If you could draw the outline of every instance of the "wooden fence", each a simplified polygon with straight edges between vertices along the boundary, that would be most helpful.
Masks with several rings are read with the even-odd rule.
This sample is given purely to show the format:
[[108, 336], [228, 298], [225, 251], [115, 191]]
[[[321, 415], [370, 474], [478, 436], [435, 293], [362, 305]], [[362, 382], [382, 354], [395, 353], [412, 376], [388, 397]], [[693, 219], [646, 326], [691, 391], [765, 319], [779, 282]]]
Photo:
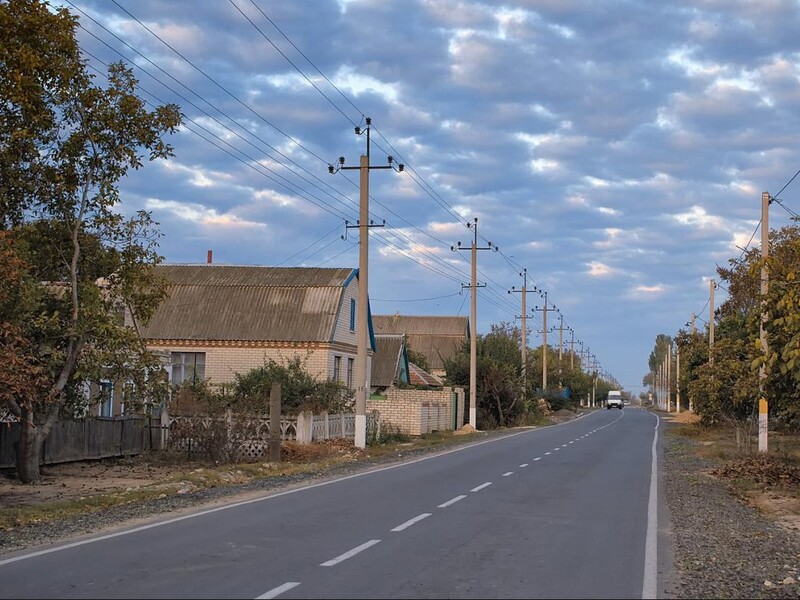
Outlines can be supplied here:
[[[193, 455], [207, 452], [207, 444], [203, 444], [204, 430], [211, 430], [215, 424], [226, 423], [226, 443], [234, 443], [239, 447], [234, 454], [243, 459], [256, 459], [267, 455], [270, 422], [268, 416], [234, 417], [230, 412], [219, 418], [203, 416], [171, 415], [164, 410], [159, 417], [140, 416], [107, 418], [95, 417], [57, 422], [43, 445], [41, 464], [45, 465], [86, 460], [138, 455], [151, 450], [170, 450], [184, 452]], [[314, 414], [302, 411], [298, 417], [285, 417], [281, 419], [281, 440], [293, 440], [304, 444], [335, 438], [355, 438], [354, 414]], [[7, 420], [0, 423], [0, 468], [11, 468], [16, 466], [16, 445], [20, 435], [20, 423]], [[375, 412], [367, 416], [368, 431], [380, 431], [379, 417]], [[231, 431], [238, 433], [249, 432], [243, 439], [230, 435]]]
[[[102, 418], [96, 417], [57, 422], [42, 447], [41, 464], [53, 464], [85, 460], [137, 455], [151, 449], [160, 449], [160, 421], [142, 416], [132, 417]], [[14, 467], [16, 463], [16, 454], [15, 447], [20, 435], [20, 424], [16, 422], [0, 422], [0, 468]]]

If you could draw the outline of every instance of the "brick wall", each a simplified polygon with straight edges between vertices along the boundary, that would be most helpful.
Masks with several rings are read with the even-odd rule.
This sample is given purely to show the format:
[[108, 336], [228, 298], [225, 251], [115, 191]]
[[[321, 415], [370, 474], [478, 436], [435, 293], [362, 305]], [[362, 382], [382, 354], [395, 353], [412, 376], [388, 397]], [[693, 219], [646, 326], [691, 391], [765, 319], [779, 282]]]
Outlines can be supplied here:
[[382, 399], [367, 399], [367, 411], [377, 410], [380, 414], [381, 427], [388, 427], [409, 435], [420, 435], [437, 430], [453, 430], [453, 388], [445, 387], [440, 390], [424, 390], [391, 388], [387, 390], [386, 397]]

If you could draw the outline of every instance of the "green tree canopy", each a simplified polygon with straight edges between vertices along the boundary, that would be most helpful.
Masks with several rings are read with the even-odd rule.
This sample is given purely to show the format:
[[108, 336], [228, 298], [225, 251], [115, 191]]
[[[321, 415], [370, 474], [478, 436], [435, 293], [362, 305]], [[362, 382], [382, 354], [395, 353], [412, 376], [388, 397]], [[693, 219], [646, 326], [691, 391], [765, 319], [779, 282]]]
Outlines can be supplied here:
[[125, 218], [120, 209], [119, 180], [148, 161], [171, 156], [172, 150], [162, 137], [175, 131], [182, 120], [177, 106], [167, 105], [148, 111], [136, 92], [137, 81], [130, 70], [121, 64], [110, 65], [104, 86], [97, 85], [81, 57], [75, 37], [77, 19], [64, 9], [54, 9], [40, 0], [11, 0], [0, 4], [0, 229], [4, 230], [0, 251], [15, 256], [11, 289], [6, 292], [13, 301], [1, 301], [4, 353], [17, 354], [17, 366], [46, 379], [46, 393], [22, 394], [5, 387], [0, 397], [22, 424], [16, 468], [22, 481], [38, 480], [40, 447], [61, 412], [67, 408], [85, 408], [84, 383], [103, 376], [130, 382], [127, 403], [147, 399], [162, 380], [153, 374], [160, 366], [128, 324], [146, 323], [164, 295], [164, 285], [154, 278], [152, 267], [162, 259], [157, 252], [158, 232], [150, 214], [143, 212]]

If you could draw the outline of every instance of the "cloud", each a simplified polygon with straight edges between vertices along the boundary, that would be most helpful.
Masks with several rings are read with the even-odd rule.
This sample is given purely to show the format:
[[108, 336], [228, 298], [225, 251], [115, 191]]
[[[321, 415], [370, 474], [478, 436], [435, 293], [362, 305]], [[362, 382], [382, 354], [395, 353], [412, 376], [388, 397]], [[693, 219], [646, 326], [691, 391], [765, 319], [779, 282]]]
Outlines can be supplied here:
[[229, 213], [221, 214], [212, 208], [207, 208], [196, 204], [151, 198], [146, 201], [146, 209], [157, 211], [165, 211], [174, 215], [183, 220], [209, 227], [229, 229], [235, 230], [245, 228], [256, 228], [261, 229], [266, 228], [266, 224], [243, 220], [235, 215]]

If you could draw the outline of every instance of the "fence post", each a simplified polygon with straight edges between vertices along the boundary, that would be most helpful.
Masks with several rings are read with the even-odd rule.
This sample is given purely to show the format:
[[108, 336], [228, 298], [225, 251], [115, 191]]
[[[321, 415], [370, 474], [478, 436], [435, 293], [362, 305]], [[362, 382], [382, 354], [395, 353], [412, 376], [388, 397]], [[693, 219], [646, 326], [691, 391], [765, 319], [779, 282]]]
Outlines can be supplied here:
[[311, 444], [313, 433], [313, 413], [310, 411], [302, 411], [298, 414], [297, 421], [297, 442], [300, 444]]
[[322, 416], [323, 416], [324, 429], [323, 434], [323, 439], [327, 441], [330, 437], [330, 430], [329, 415], [327, 411], [324, 411]]
[[271, 386], [270, 395], [270, 412], [269, 445], [269, 458], [270, 462], [281, 462], [281, 384], [277, 382], [273, 382]]
[[160, 414], [160, 450], [165, 450], [167, 446], [169, 431], [169, 417], [167, 408], [165, 406]]

